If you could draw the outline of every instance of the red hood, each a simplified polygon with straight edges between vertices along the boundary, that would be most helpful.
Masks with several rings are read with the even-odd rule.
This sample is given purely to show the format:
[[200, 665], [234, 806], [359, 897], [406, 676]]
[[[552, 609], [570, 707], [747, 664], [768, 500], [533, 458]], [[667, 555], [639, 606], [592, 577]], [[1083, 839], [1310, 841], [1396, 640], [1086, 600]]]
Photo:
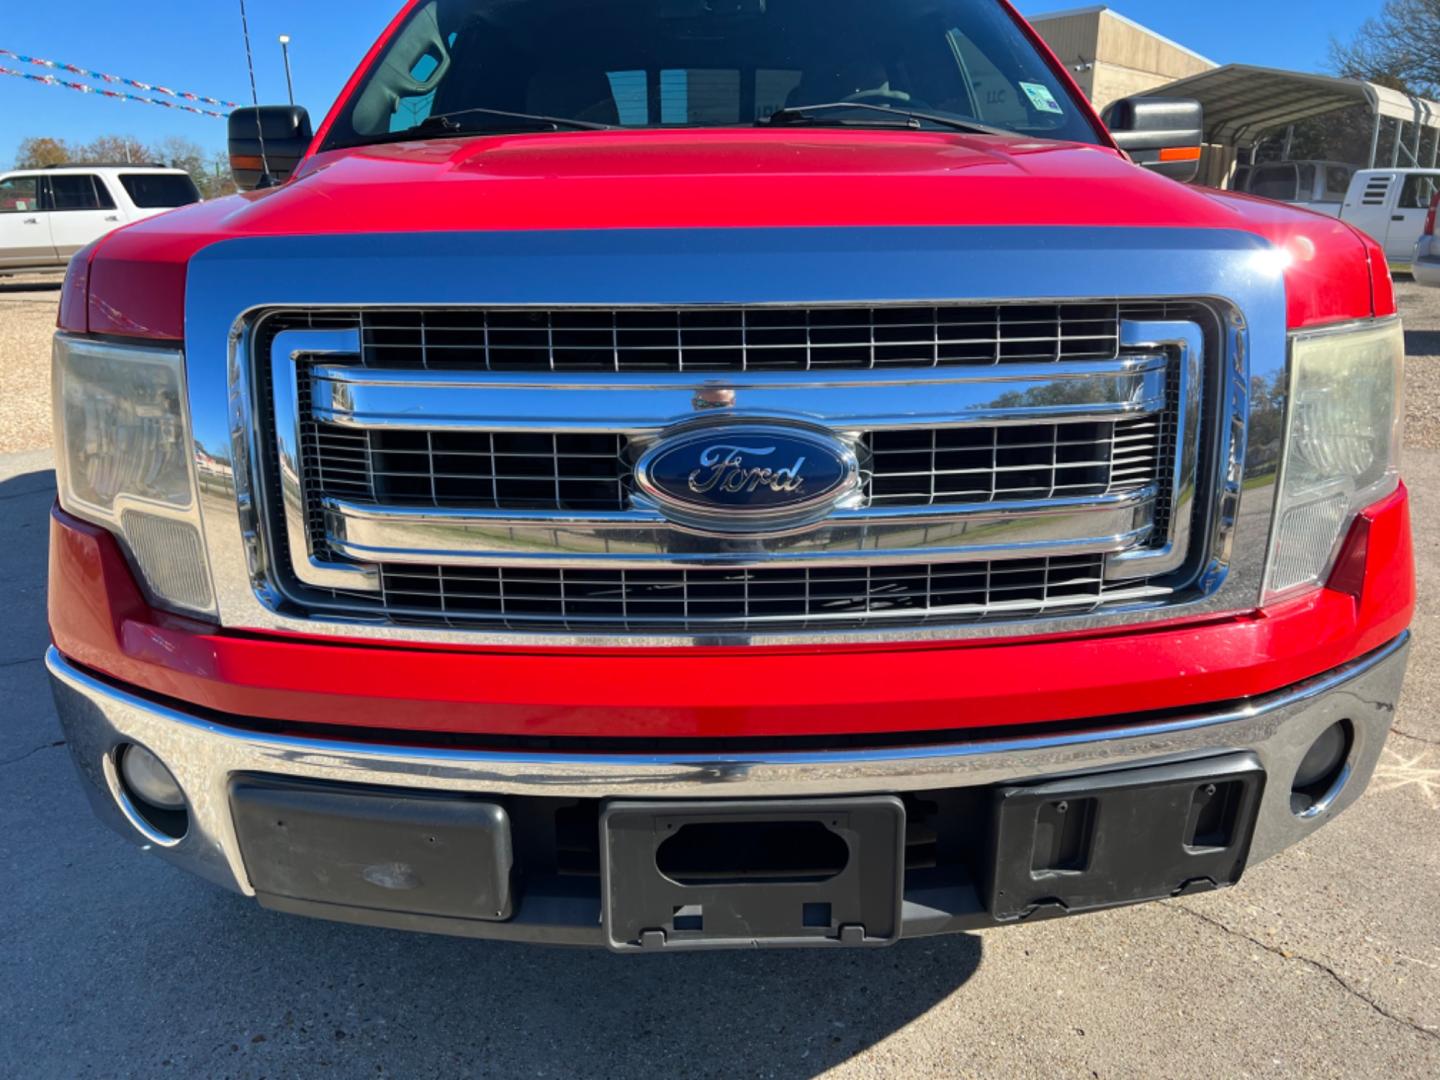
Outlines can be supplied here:
[[[182, 289], [187, 259], [208, 244], [237, 237], [362, 232], [643, 228], [1027, 225], [1046, 226], [1182, 227], [1247, 230], [1289, 250], [1295, 258], [1290, 277], [1292, 325], [1369, 315], [1373, 311], [1369, 259], [1359, 235], [1341, 222], [1268, 203], [1175, 184], [1132, 165], [1107, 148], [1072, 144], [924, 132], [789, 129], [538, 134], [394, 144], [318, 155], [283, 187], [191, 207], [116, 232], [98, 248], [91, 265], [90, 329], [180, 337], [174, 288]], [[132, 282], [144, 270], [149, 299], [137, 295]]]

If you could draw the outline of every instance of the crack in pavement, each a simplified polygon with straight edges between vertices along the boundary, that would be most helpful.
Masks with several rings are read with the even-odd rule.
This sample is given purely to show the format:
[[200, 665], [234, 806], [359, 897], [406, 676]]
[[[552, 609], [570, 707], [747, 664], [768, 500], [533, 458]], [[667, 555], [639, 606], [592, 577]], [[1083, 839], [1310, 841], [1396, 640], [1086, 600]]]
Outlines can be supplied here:
[[30, 664], [44, 663], [44, 657], [29, 657], [6, 661], [0, 661], [0, 669], [2, 669]]
[[1172, 900], [1162, 902], [1162, 906], [1179, 911], [1228, 935], [1238, 938], [1285, 960], [1297, 961], [1326, 975], [1345, 992], [1368, 1005], [1373, 1011], [1391, 1021], [1405, 1026], [1430, 1039], [1440, 1042], [1440, 1029], [1422, 1024], [1407, 1017], [1394, 1013], [1354, 985], [1328, 965], [1297, 953], [1289, 952], [1231, 927], [1219, 920]]
[[0, 759], [0, 767], [4, 767], [17, 764], [45, 750], [66, 746], [66, 741], [62, 739], [44, 744], [15, 757], [6, 759]]
[[1404, 730], [1398, 727], [1392, 727], [1392, 734], [1397, 735], [1403, 738], [1436, 746], [1440, 746], [1440, 739], [1427, 736], [1417, 735]]
[[30, 491], [24, 491], [0, 496], [0, 502], [39, 496], [45, 496], [53, 498], [56, 490], [52, 487], [47, 489], [43, 488]]

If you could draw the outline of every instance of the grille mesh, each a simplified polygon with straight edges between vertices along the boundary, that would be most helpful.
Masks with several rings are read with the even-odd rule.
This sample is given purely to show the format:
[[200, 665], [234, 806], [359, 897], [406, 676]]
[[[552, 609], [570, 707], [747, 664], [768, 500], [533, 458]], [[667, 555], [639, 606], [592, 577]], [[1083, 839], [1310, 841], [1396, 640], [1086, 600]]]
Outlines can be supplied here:
[[928, 367], [1114, 358], [1118, 350], [1119, 305], [1079, 304], [840, 307], [724, 307], [685, 309], [402, 309], [364, 312], [360, 317], [366, 364], [374, 367], [516, 371], [619, 372], [698, 372]]
[[[440, 506], [506, 510], [624, 511], [632, 491], [634, 450], [619, 435], [382, 431], [358, 432], [332, 425], [313, 425], [309, 446], [316, 500], [326, 496], [398, 506]], [[916, 507], [1023, 499], [1094, 496], [1134, 490], [1156, 482], [1162, 419], [1145, 417], [1118, 422], [1022, 425], [1007, 427], [871, 432], [861, 443], [871, 504]]]
[[390, 566], [381, 573], [386, 614], [399, 621], [461, 625], [484, 622], [514, 625], [535, 621], [581, 627], [595, 623], [641, 628], [714, 623], [728, 628], [769, 623], [844, 623], [891, 616], [971, 620], [1021, 613], [1092, 611], [1111, 596], [1103, 580], [1103, 557], [1087, 556], [962, 563], [878, 565], [816, 569], [775, 567], [762, 569], [584, 570]]

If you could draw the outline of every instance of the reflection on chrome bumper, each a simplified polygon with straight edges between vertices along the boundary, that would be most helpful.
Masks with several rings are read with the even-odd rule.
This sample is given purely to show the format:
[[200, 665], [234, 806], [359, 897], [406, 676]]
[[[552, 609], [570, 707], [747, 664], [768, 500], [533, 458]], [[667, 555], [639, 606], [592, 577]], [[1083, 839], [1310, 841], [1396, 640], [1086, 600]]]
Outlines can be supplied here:
[[[244, 731], [146, 700], [80, 671], [52, 648], [47, 657], [59, 713], [72, 752], [96, 810], [107, 823], [187, 869], [241, 893], [252, 894], [231, 815], [230, 779], [238, 773], [452, 793], [597, 799], [826, 797], [982, 787], [1251, 751], [1268, 775], [1249, 860], [1254, 863], [1298, 842], [1356, 799], [1368, 782], [1390, 727], [1408, 653], [1408, 634], [1380, 650], [1321, 677], [1245, 705], [1090, 731], [939, 745], [827, 751], [690, 754], [589, 754], [492, 752], [383, 745], [267, 735]], [[181, 840], [163, 847], [136, 829], [115, 797], [114, 752], [127, 743], [143, 744], [165, 762], [190, 801], [190, 830]], [[1296, 771], [1317, 736], [1342, 718], [1350, 720], [1355, 733], [1346, 783], [1319, 812], [1301, 818], [1291, 811], [1290, 792]]]

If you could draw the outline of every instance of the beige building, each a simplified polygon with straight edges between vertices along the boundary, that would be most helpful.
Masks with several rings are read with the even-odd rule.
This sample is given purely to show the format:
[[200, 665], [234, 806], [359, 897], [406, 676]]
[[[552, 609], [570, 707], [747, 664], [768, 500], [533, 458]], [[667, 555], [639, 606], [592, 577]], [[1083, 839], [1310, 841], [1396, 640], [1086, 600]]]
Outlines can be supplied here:
[[1035, 16], [1029, 20], [1069, 69], [1099, 111], [1115, 100], [1154, 89], [1174, 81], [1217, 68], [1213, 61], [1162, 36], [1102, 5]]

